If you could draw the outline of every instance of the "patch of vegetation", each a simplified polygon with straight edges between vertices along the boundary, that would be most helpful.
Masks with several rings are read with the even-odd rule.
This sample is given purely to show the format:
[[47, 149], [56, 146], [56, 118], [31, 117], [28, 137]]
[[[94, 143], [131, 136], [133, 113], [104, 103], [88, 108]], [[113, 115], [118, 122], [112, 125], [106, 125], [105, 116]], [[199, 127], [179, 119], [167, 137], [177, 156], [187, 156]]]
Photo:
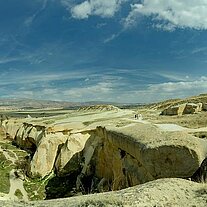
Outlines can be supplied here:
[[15, 192], [15, 197], [16, 195], [18, 199], [22, 199], [23, 197], [23, 195], [19, 189], [18, 188]]
[[2, 152], [0, 152], [0, 192], [8, 194], [9, 192], [10, 184], [9, 175], [10, 177], [10, 172], [13, 168], [13, 166], [11, 162], [7, 160], [5, 156], [4, 156]]
[[[0, 152], [0, 192], [7, 194], [9, 193], [10, 183], [9, 177], [10, 173], [11, 170], [14, 169], [19, 170], [25, 175], [28, 168], [28, 160], [25, 158], [29, 155], [26, 151], [19, 149], [10, 142], [0, 142], [0, 145], [2, 149], [7, 151], [7, 153], [12, 157], [17, 157], [15, 156], [19, 157], [13, 165], [11, 161], [7, 160], [3, 153], [4, 152]], [[27, 177], [24, 182], [24, 187], [28, 194], [29, 200], [41, 200], [45, 199], [46, 195], [45, 192], [45, 186], [47, 185], [48, 181], [48, 176], [44, 179], [34, 178], [29, 178]], [[24, 198], [20, 190], [16, 190], [15, 195], [20, 199]]]
[[11, 143], [13, 142], [7, 141], [5, 142], [0, 142], [0, 145], [2, 149], [7, 150], [7, 151], [11, 157], [15, 157], [16, 156], [12, 153], [14, 153], [18, 156], [17, 157], [21, 159], [22, 158], [23, 158], [29, 154], [25, 151], [18, 148]]
[[49, 180], [49, 181], [46, 187], [46, 199], [50, 199], [61, 198], [70, 197], [76, 195], [76, 193], [74, 189], [76, 185], [76, 178], [78, 174], [76, 173], [78, 172], [75, 172], [70, 175], [62, 177], [60, 177], [56, 176]]
[[14, 150], [18, 149], [14, 146], [12, 144], [10, 141], [3, 141], [5, 142], [0, 142], [0, 147], [1, 145], [2, 149], [9, 150]]
[[44, 200], [46, 198], [45, 187], [46, 186], [48, 182], [47, 178], [43, 179], [37, 178], [27, 178], [27, 179], [24, 183], [24, 187], [28, 194], [29, 200], [33, 201], [38, 200]]

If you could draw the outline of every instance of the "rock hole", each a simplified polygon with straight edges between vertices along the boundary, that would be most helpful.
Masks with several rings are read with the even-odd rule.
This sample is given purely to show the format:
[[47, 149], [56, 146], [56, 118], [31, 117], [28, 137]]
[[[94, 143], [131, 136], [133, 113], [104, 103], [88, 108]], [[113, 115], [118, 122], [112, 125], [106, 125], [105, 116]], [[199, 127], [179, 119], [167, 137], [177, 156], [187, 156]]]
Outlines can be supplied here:
[[124, 150], [120, 149], [119, 148], [120, 151], [120, 155], [122, 160], [126, 155], [126, 152]]

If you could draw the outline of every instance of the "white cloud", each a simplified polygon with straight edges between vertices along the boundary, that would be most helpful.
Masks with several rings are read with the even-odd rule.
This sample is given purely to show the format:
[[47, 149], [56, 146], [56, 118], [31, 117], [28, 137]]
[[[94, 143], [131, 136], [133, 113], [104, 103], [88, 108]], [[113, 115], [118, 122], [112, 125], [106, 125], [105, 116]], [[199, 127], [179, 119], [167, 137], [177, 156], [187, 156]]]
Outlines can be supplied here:
[[81, 19], [88, 18], [89, 14], [90, 16], [92, 12], [92, 8], [89, 2], [87, 1], [86, 1], [82, 3], [74, 7], [73, 6], [72, 13], [73, 17], [76, 18]]
[[27, 87], [22, 87], [17, 90], [13, 91], [10, 92], [9, 96], [5, 96], [7, 97], [26, 98], [41, 99], [52, 100], [72, 101], [76, 102], [77, 101], [81, 101], [83, 102], [92, 100], [97, 101], [95, 100], [109, 101], [114, 100], [114, 96], [116, 85], [116, 83], [104, 82], [98, 82], [100, 83], [95, 83], [91, 85], [83, 87], [80, 86], [67, 88], [63, 87], [52, 87], [48, 85], [43, 86], [42, 84], [41, 86], [41, 90], [38, 89], [38, 90], [30, 86], [29, 88]]
[[207, 91], [207, 76], [203, 76], [197, 79], [188, 81], [168, 82], [157, 84], [153, 84], [149, 85], [143, 90], [139, 90], [135, 92], [139, 98], [139, 99], [144, 101], [147, 102], [153, 102], [167, 99], [172, 98], [182, 98], [194, 95], [197, 95], [201, 93], [206, 93]]
[[124, 27], [129, 27], [137, 23], [137, 19], [140, 15], [152, 17], [155, 22], [155, 26], [163, 29], [172, 30], [176, 27], [181, 28], [204, 29], [207, 29], [207, 0], [167, 0], [169, 1], [163, 0], [142, 0], [142, 3], [136, 3], [131, 5], [131, 11], [127, 17], [124, 22]]
[[67, 97], [70, 100], [80, 101], [91, 100], [104, 100], [118, 102], [127, 103], [133, 103], [131, 102], [140, 103], [146, 103], [158, 101], [173, 98], [183, 98], [188, 96], [197, 95], [201, 93], [206, 93], [207, 83], [207, 76], [203, 76], [193, 80], [189, 80], [188, 76], [184, 81], [168, 82], [157, 84], [153, 84], [145, 85], [141, 90], [137, 85], [137, 88], [127, 89], [124, 84], [122, 80], [114, 82], [112, 81], [100, 82], [96, 84], [86, 87], [72, 88], [68, 90], [63, 90], [63, 97]]
[[88, 0], [76, 5], [71, 8], [72, 16], [75, 18], [79, 19], [83, 19], [88, 18], [90, 15], [94, 15], [104, 17], [113, 17], [115, 13], [119, 10], [120, 7], [123, 2], [128, 1], [126, 0]]
[[76, 88], [72, 88], [63, 92], [64, 96], [68, 97], [74, 100], [83, 101], [84, 99], [89, 100], [103, 100], [110, 99], [112, 95], [113, 89], [116, 86], [112, 83], [108, 82], [99, 82], [99, 83], [86, 87]]

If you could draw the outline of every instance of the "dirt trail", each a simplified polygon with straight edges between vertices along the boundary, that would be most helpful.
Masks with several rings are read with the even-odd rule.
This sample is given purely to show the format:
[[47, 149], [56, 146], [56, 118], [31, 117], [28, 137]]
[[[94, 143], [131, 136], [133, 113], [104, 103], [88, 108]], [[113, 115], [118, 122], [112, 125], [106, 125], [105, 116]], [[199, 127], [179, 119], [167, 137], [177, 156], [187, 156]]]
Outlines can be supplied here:
[[[7, 200], [9, 199], [14, 200], [18, 200], [18, 198], [15, 194], [16, 190], [20, 190], [22, 195], [22, 199], [25, 201], [28, 201], [28, 196], [26, 190], [25, 190], [23, 185], [24, 181], [23, 182], [24, 178], [23, 175], [19, 172], [18, 172], [14, 169], [13, 168], [10, 172], [9, 179], [10, 177], [10, 187], [9, 194], [6, 194], [0, 193], [0, 200]], [[0, 146], [0, 152], [2, 152], [6, 159], [12, 162], [12, 164], [16, 164], [14, 163], [18, 160], [18, 156], [12, 150], [4, 149]], [[12, 154], [13, 154], [13, 156], [9, 155]]]
[[147, 120], [140, 120], [129, 118], [124, 118], [125, 120], [129, 120], [134, 122], [134, 123], [138, 122], [139, 123], [147, 124], [151, 124], [157, 127], [162, 131], [184, 131], [193, 133], [196, 132], [207, 132], [207, 127], [197, 128], [193, 129], [191, 128], [183, 127], [177, 124], [166, 124], [168, 123], [162, 124], [154, 124], [151, 122]]
[[11, 199], [18, 200], [18, 199], [15, 195], [16, 190], [20, 190], [22, 194], [22, 198], [24, 201], [28, 201], [28, 196], [26, 190], [25, 190], [23, 185], [24, 181], [23, 180], [23, 176], [19, 175], [18, 177], [16, 173], [16, 172], [13, 168], [13, 170], [11, 170], [10, 175], [10, 190], [8, 195], [7, 195], [9, 199]]

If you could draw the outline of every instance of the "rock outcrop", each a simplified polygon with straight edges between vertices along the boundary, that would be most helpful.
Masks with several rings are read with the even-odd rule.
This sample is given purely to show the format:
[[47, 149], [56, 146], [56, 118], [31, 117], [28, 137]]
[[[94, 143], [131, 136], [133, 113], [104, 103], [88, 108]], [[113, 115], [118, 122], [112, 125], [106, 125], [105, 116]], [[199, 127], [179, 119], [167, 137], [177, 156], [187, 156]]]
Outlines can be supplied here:
[[169, 107], [165, 109], [163, 110], [165, 111], [162, 111], [161, 115], [170, 115], [168, 116], [177, 115], [182, 115], [184, 110], [186, 106], [186, 104], [182, 104], [180, 105]]
[[75, 172], [76, 185], [74, 187], [77, 191], [94, 192], [98, 192], [121, 189], [161, 178], [170, 178], [174, 177], [191, 178], [200, 167], [202, 162], [207, 156], [207, 140], [197, 138], [185, 132], [168, 132], [160, 131], [157, 127], [150, 124], [137, 123], [122, 127], [97, 127], [97, 129], [72, 131], [66, 133], [64, 128], [60, 131], [54, 131], [43, 125], [36, 125], [29, 123], [23, 123], [17, 132], [15, 138], [16, 144], [31, 152], [31, 159], [28, 174], [33, 177], [37, 176], [44, 177], [55, 169], [57, 176], [69, 175]]
[[[71, 173], [78, 170], [80, 164], [77, 155], [80, 152], [84, 149], [86, 141], [87, 141], [90, 136], [90, 134], [86, 132], [86, 133], [81, 134], [83, 133], [72, 134], [68, 137], [66, 141], [61, 147], [57, 156], [57, 158], [55, 164], [55, 168], [58, 175], [62, 175], [66, 174]], [[71, 163], [71, 161], [72, 160], [75, 162]]]
[[180, 115], [178, 116], [182, 115], [187, 114], [192, 114], [200, 112], [203, 110], [203, 104], [201, 103], [193, 104], [195, 103], [185, 103], [183, 104], [178, 105], [174, 106], [171, 106], [167, 108], [162, 111], [161, 115], [170, 115], [168, 116], [176, 115]]
[[119, 108], [112, 105], [91, 105], [93, 106], [89, 106], [83, 107], [77, 110], [80, 111], [111, 111], [115, 110], [116, 111], [120, 110]]
[[202, 111], [202, 103], [196, 103], [198, 104], [191, 103], [187, 103], [184, 109], [183, 114], [192, 114], [197, 113]]
[[44, 177], [49, 174], [53, 170], [55, 161], [58, 151], [59, 146], [61, 146], [61, 144], [65, 143], [68, 137], [67, 135], [63, 135], [62, 133], [57, 133], [53, 134], [48, 134], [44, 137], [41, 140], [38, 145], [30, 164], [30, 169], [29, 174], [33, 177]]
[[176, 177], [188, 178], [192, 176], [200, 166], [207, 155], [207, 144], [206, 140], [197, 139], [187, 133], [181, 132], [168, 133], [160, 132], [155, 126], [140, 124], [122, 128], [104, 128], [98, 127], [95, 134], [90, 137], [83, 151], [83, 156], [85, 161], [80, 176], [91, 177], [91, 173], [100, 180], [100, 184], [98, 187], [101, 189], [107, 189], [117, 190], [143, 183], [159, 178]]
[[9, 138], [13, 139], [15, 136], [20, 127], [21, 127], [22, 124], [23, 123], [14, 119], [9, 120], [5, 119], [7, 120], [3, 120], [2, 125], [3, 126], [8, 137]]

